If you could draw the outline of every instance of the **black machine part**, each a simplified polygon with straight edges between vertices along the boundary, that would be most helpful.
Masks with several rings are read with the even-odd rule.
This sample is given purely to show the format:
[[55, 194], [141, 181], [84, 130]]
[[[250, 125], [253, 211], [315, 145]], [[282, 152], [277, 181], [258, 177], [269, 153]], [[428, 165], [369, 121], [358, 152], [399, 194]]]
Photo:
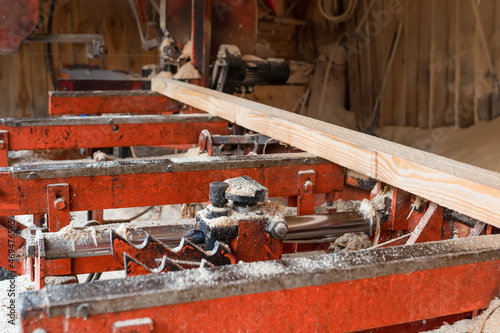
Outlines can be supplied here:
[[211, 88], [220, 91], [231, 94], [235, 93], [252, 92], [255, 85], [281, 85], [286, 84], [290, 75], [290, 71], [289, 64], [283, 59], [270, 58], [266, 60], [258, 58], [248, 60], [244, 60], [239, 49], [234, 45], [227, 45], [223, 44], [219, 48], [216, 61], [212, 73]]

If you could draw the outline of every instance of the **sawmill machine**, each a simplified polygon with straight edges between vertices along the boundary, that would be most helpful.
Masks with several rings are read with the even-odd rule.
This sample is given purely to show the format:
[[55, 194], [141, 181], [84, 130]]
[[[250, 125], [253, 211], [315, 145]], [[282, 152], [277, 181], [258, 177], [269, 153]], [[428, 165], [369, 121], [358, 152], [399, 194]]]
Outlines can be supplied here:
[[[291, 70], [286, 60], [254, 57], [257, 40], [257, 1], [202, 1], [132, 0], [123, 2], [133, 10], [144, 49], [158, 48], [161, 64], [144, 68], [144, 78], [103, 80], [70, 78], [57, 80], [57, 91], [50, 92], [48, 119], [0, 119], [0, 252], [0, 266], [16, 275], [28, 275], [36, 290], [20, 293], [18, 309], [21, 332], [81, 332], [251, 331], [418, 332], [479, 314], [500, 291], [500, 237], [498, 230], [499, 175], [415, 150], [397, 156], [400, 147], [384, 141], [385, 150], [372, 148], [372, 137], [328, 125], [233, 96], [250, 92], [256, 85], [286, 84]], [[23, 42], [67, 42], [70, 36], [33, 34], [39, 16], [37, 0], [0, 0], [0, 13], [8, 9], [14, 14], [0, 23], [0, 53], [16, 52]], [[204, 203], [193, 218], [106, 224], [103, 211], [109, 209]], [[99, 149], [150, 146], [184, 150], [196, 148], [200, 156], [172, 156], [107, 160], [107, 155], [92, 155]], [[95, 159], [13, 164], [11, 155], [18, 150], [84, 150]], [[71, 37], [73, 42], [87, 43], [87, 56], [106, 56], [106, 41], [101, 35]], [[79, 228], [71, 223], [71, 212], [89, 212], [89, 221]], [[173, 80], [185, 65], [194, 67], [199, 76]], [[122, 270], [124, 278], [101, 280], [100, 274]], [[18, 215], [33, 215], [33, 225], [27, 226], [17, 220]], [[290, 127], [305, 135], [264, 126], [271, 123]], [[151, 40], [141, 28], [154, 26], [158, 32]], [[266, 1], [278, 12], [282, 1]], [[444, 184], [438, 192], [429, 179]]]

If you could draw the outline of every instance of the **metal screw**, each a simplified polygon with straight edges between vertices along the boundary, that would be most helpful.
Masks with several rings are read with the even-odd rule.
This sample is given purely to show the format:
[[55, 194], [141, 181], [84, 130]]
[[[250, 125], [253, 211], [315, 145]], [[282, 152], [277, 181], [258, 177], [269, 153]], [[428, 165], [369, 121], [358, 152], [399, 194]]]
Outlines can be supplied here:
[[66, 206], [65, 200], [63, 198], [60, 198], [56, 199], [54, 203], [54, 207], [58, 210], [61, 210], [65, 208]]
[[273, 229], [273, 233], [274, 237], [278, 239], [282, 239], [286, 236], [288, 232], [288, 228], [286, 224], [284, 223], [278, 223]]
[[88, 304], [86, 303], [82, 303], [77, 307], [76, 314], [77, 316], [85, 319], [89, 316], [90, 312], [90, 308]]
[[34, 172], [30, 172], [27, 177], [29, 179], [35, 179], [36, 177], [36, 173]]
[[5, 144], [4, 140], [0, 140], [0, 149], [4, 149], [5, 148]]
[[168, 172], [172, 172], [172, 167], [173, 166], [169, 165], [166, 167], [166, 171]]

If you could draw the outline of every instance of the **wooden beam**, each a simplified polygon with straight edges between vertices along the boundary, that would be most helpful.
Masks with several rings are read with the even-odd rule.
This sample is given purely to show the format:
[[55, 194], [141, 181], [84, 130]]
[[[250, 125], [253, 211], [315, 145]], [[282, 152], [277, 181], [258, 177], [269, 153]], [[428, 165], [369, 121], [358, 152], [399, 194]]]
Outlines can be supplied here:
[[160, 75], [152, 79], [152, 89], [171, 98], [218, 116], [244, 127], [271, 137], [327, 159], [348, 168], [397, 187], [484, 222], [500, 227], [500, 175], [496, 173], [361, 133], [257, 103], [201, 87], [165, 78]]

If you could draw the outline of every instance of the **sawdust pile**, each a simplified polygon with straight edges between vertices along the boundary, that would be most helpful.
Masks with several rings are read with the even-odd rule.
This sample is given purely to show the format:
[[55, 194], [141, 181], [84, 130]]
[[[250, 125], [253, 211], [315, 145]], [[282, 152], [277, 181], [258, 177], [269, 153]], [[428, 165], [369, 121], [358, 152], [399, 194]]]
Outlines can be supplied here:
[[385, 127], [376, 131], [377, 135], [382, 138], [436, 154], [444, 156], [458, 161], [473, 165], [496, 172], [500, 172], [500, 156], [498, 148], [498, 142], [500, 142], [500, 117], [489, 122], [481, 122], [475, 125], [465, 129], [450, 127], [444, 127], [424, 130], [416, 128], [402, 127]]
[[427, 332], [440, 333], [469, 333], [467, 332], [476, 333], [498, 333], [500, 330], [500, 299], [496, 298], [490, 304], [489, 308], [485, 310], [482, 314], [474, 318], [470, 319], [465, 319], [457, 322], [452, 325], [445, 324], [445, 325], [437, 329], [429, 331]]
[[329, 252], [342, 252], [353, 251], [370, 248], [373, 245], [368, 236], [364, 233], [347, 233], [336, 239], [330, 246]]
[[187, 62], [186, 64], [182, 66], [179, 70], [173, 77], [174, 79], [179, 80], [200, 79], [201, 79], [201, 75], [191, 62]]

